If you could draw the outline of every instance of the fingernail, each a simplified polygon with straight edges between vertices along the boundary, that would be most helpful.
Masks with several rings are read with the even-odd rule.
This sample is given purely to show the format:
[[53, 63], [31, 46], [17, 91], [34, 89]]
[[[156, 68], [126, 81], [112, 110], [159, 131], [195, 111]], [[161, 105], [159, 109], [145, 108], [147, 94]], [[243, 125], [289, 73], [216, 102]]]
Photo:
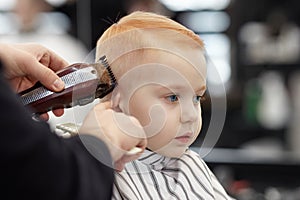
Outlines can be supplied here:
[[64, 87], [64, 82], [60, 79], [56, 79], [53, 84], [53, 87], [57, 90], [62, 90]]
[[132, 149], [126, 152], [126, 155], [134, 155], [138, 153], [140, 153], [144, 150], [141, 148], [137, 147], [133, 147]]

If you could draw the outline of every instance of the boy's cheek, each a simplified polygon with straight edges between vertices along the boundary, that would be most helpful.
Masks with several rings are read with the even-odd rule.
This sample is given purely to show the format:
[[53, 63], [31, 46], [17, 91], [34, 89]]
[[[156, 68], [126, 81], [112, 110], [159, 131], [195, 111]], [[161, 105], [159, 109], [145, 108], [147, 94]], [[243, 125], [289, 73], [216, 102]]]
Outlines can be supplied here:
[[196, 138], [198, 136], [202, 128], [202, 119], [201, 116], [196, 126], [197, 127], [195, 131]]
[[154, 151], [159, 151], [157, 150], [163, 149], [170, 143], [175, 136], [173, 137], [170, 136], [165, 133], [159, 133], [155, 135], [149, 136], [147, 134], [148, 139], [147, 147]]

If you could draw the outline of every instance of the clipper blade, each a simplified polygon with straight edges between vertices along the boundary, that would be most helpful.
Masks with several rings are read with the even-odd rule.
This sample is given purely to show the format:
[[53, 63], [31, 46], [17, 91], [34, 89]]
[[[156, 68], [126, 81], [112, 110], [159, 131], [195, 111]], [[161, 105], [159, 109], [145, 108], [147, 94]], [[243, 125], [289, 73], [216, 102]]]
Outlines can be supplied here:
[[103, 56], [99, 59], [103, 66], [107, 69], [109, 77], [110, 77], [112, 83], [115, 84], [116, 84], [116, 79], [107, 60], [106, 56], [105, 55]]
[[100, 79], [100, 83], [97, 89], [96, 93], [96, 97], [98, 98], [102, 98], [106, 96], [108, 94], [114, 89], [117, 84], [116, 78], [115, 77], [113, 73], [105, 55], [99, 59], [99, 61], [104, 68], [106, 69], [106, 73], [102, 75]]

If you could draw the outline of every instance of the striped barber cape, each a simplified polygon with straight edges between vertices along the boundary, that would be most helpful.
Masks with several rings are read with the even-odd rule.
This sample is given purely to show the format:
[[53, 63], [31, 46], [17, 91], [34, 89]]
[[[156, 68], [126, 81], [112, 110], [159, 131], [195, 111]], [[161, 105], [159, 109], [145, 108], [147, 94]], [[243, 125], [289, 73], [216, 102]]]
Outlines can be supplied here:
[[181, 158], [168, 158], [148, 150], [145, 151], [138, 160], [128, 163], [123, 171], [115, 174], [115, 179], [113, 195], [112, 199], [145, 200], [151, 199], [156, 200], [194, 200], [198, 199], [203, 200], [227, 200], [231, 199], [214, 175], [197, 153], [190, 150], [187, 150]]

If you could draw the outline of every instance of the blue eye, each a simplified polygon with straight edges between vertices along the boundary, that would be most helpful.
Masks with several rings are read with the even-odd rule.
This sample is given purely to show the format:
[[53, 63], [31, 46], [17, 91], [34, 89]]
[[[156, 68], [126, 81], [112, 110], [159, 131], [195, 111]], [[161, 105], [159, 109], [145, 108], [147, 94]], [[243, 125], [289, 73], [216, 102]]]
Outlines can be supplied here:
[[194, 97], [193, 100], [194, 104], [199, 104], [201, 102], [202, 98], [203, 97], [198, 95]]
[[178, 101], [178, 96], [174, 94], [174, 95], [167, 96], [166, 99], [171, 102], [173, 103], [177, 101]]

